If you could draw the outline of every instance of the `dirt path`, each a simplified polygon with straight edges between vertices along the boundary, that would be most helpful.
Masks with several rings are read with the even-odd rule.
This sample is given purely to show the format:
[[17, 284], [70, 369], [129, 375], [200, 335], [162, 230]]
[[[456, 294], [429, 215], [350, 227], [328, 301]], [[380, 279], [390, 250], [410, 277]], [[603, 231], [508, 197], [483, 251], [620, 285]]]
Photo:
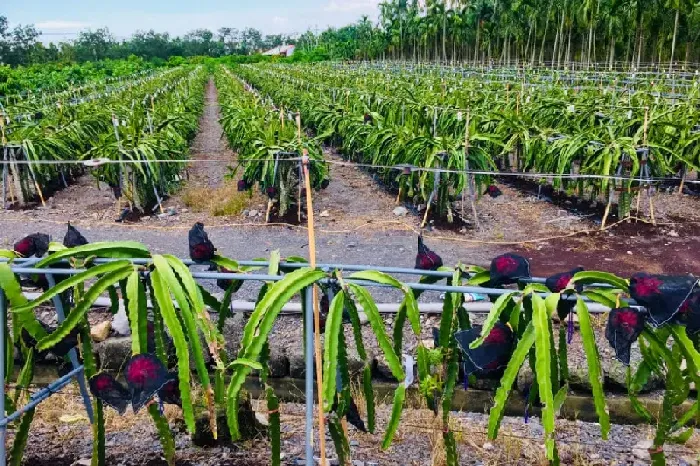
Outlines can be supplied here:
[[[198, 160], [229, 160], [232, 164], [235, 159], [235, 153], [227, 147], [226, 140], [222, 138], [223, 131], [219, 122], [220, 114], [220, 108], [218, 102], [218, 92], [212, 77], [206, 85], [206, 91], [204, 112], [199, 121], [199, 130], [190, 148], [190, 158]], [[222, 162], [218, 163], [192, 163], [188, 169], [189, 175], [187, 186], [216, 187], [223, 183], [229, 163]], [[170, 201], [178, 200], [177, 196]]]
[[[393, 210], [397, 207], [394, 197], [376, 184], [369, 175], [355, 166], [330, 164], [330, 177], [331, 181], [327, 189], [316, 193], [314, 200], [314, 210], [318, 212], [316, 220], [319, 227], [338, 228], [358, 228], [373, 227], [381, 229], [383, 224], [407, 230], [418, 227], [419, 221], [417, 217], [410, 216], [404, 217], [398, 217], [393, 214]], [[327, 160], [337, 162], [344, 161], [334, 150], [325, 150], [325, 156]]]

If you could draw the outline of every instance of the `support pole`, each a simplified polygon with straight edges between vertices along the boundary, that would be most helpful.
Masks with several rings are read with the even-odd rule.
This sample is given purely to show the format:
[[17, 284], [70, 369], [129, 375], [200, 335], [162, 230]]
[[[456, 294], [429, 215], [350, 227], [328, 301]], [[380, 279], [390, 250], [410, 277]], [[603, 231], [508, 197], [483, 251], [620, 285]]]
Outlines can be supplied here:
[[467, 172], [468, 192], [470, 199], [471, 208], [476, 229], [479, 230], [480, 226], [476, 207], [475, 198], [474, 179], [470, 172], [469, 156], [470, 132], [470, 111], [467, 111], [466, 119], [465, 138], [465, 159]]
[[7, 192], [8, 176], [7, 153], [7, 147], [3, 145], [3, 169], [2, 173], [3, 181], [2, 195], [3, 203], [3, 209], [7, 209]]
[[[5, 356], [6, 343], [5, 339], [7, 330], [6, 329], [6, 315], [5, 296], [4, 291], [0, 288], [0, 329], [1, 333], [0, 340], [0, 418], [5, 418], [5, 378], [6, 354]], [[6, 425], [2, 425], [0, 428], [0, 466], [6, 466]]]
[[[91, 400], [87, 388], [82, 367], [78, 360], [76, 348], [72, 348], [68, 354], [69, 358], [74, 371], [81, 369], [75, 376], [77, 382], [83, 399], [83, 402], [91, 425], [94, 421], [94, 415]], [[53, 297], [53, 301], [56, 309], [58, 324], [62, 323], [65, 319], [65, 313], [61, 296], [59, 294]], [[55, 280], [52, 274], [46, 273], [47, 282], [50, 288], [53, 288], [56, 284]]]
[[313, 449], [313, 431], [314, 433], [313, 420], [314, 392], [313, 383], [313, 352], [314, 340], [313, 331], [314, 327], [313, 316], [313, 295], [310, 288], [306, 288], [305, 293], [306, 306], [305, 313], [305, 390], [306, 412], [305, 461], [305, 466], [314, 466]]
[[[39, 195], [42, 206], [46, 207], [45, 199], [44, 198], [43, 193], [38, 182], [33, 169], [31, 163], [28, 163], [27, 165], [29, 173], [31, 177], [38, 195]], [[24, 151], [21, 147], [18, 151], [22, 156], [21, 158], [29, 162], [29, 161], [25, 154], [24, 155]]]
[[[320, 333], [320, 314], [318, 294], [318, 288], [314, 285], [312, 288], [314, 330], [313, 334], [314, 338], [314, 347], [317, 384], [318, 408], [319, 440], [321, 466], [328, 466], [326, 461], [325, 442], [325, 420], [323, 411], [322, 368], [322, 363]], [[304, 174], [304, 180], [306, 191], [306, 197], [309, 243], [309, 264], [311, 268], [316, 268], [316, 247], [314, 225], [314, 217], [309, 168], [309, 160], [308, 153], [304, 148], [303, 152], [302, 163]], [[307, 372], [307, 378], [310, 376]]]
[[427, 202], [426, 207], [426, 211], [423, 218], [420, 228], [424, 228], [427, 223], [430, 208], [434, 198], [436, 197], [439, 188], [440, 182], [440, 178], [441, 172], [436, 170], [434, 177], [434, 188], [431, 193]]
[[112, 123], [115, 136], [119, 152], [118, 177], [118, 184], [120, 197], [117, 200], [117, 215], [121, 215], [121, 197], [123, 197], [125, 191], [124, 187], [123, 176], [123, 171], [122, 156], [121, 152], [122, 148], [118, 130], [119, 121], [115, 114], [112, 114]]

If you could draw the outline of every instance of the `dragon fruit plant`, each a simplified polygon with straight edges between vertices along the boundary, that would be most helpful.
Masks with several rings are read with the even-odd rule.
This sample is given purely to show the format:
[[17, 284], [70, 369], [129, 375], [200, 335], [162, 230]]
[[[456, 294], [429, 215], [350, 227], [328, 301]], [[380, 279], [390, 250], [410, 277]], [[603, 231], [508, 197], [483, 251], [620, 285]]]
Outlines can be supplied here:
[[[317, 191], [328, 186], [328, 172], [318, 140], [307, 136], [304, 132], [298, 134], [294, 114], [284, 113], [268, 103], [225, 68], [220, 68], [215, 74], [222, 114], [221, 122], [230, 147], [238, 153], [238, 164], [230, 169], [228, 178], [235, 179], [241, 169], [246, 189], [251, 189], [256, 184], [270, 201], [278, 204], [277, 215], [282, 217], [300, 202], [305, 203], [303, 197], [299, 200], [299, 185], [304, 186], [300, 175], [300, 164], [298, 160], [287, 161], [287, 159], [299, 159], [305, 152], [309, 157], [311, 162], [309, 166], [311, 187]], [[239, 191], [243, 185], [239, 182]]]
[[[0, 263], [0, 283], [14, 317], [8, 343], [20, 345], [24, 366], [15, 382], [10, 369], [6, 380], [27, 388], [32, 382], [36, 354], [80, 342], [96, 412], [93, 445], [93, 464], [105, 465], [104, 404], [125, 415], [146, 407], [155, 422], [168, 464], [175, 464], [174, 438], [159, 406], [166, 402], [181, 406], [187, 430], [194, 432], [194, 403], [201, 403], [209, 411], [210, 429], [228, 428], [233, 440], [240, 438], [238, 407], [245, 379], [256, 369], [265, 389], [270, 420], [271, 464], [280, 465], [279, 401], [268, 383], [269, 336], [286, 302], [323, 279], [324, 311], [322, 406], [341, 464], [349, 463], [350, 447], [340, 421], [345, 417], [358, 429], [376, 433], [375, 398], [371, 378], [372, 360], [367, 353], [357, 308], [362, 307], [393, 377], [398, 381], [390, 417], [383, 434], [382, 448], [389, 448], [400, 424], [408, 386], [414, 381], [412, 357], [402, 361], [405, 322], [420, 342], [416, 350], [418, 390], [442, 421], [447, 465], [459, 465], [457, 447], [449, 419], [454, 392], [468, 388], [476, 377], [499, 377], [500, 381], [489, 416], [488, 436], [496, 439], [508, 398], [522, 365], [528, 360], [535, 380], [529, 392], [528, 409], [540, 405], [546, 456], [553, 464], [558, 461], [554, 421], [568, 394], [567, 324], [560, 314], [576, 312], [602, 438], [610, 433], [610, 421], [603, 386], [600, 345], [611, 344], [622, 364], [628, 363], [632, 344], [637, 342], [643, 359], [634, 371], [629, 370], [628, 394], [637, 413], [658, 428], [650, 454], [653, 464], [664, 464], [663, 444], [687, 441], [692, 433], [689, 423], [697, 416], [698, 400], [685, 407], [691, 383], [699, 384], [700, 292], [696, 278], [635, 274], [629, 281], [608, 273], [575, 269], [554, 275], [544, 284], [530, 282], [530, 263], [512, 252], [493, 259], [490, 268], [436, 265], [438, 256], [422, 244], [417, 257], [435, 255], [428, 269], [452, 272], [447, 284], [506, 288], [494, 301], [483, 324], [472, 327], [462, 293], [447, 292], [439, 328], [434, 330], [435, 346], [429, 349], [422, 343], [418, 303], [420, 293], [386, 273], [363, 271], [347, 274], [308, 268], [284, 268], [278, 251], [270, 256], [267, 275], [282, 275], [281, 280], [262, 284], [256, 305], [245, 326], [237, 356], [224, 352], [223, 320], [239, 281], [222, 281], [227, 293], [220, 302], [195, 280], [186, 265], [173, 256], [153, 254], [138, 242], [88, 243], [70, 249], [50, 242], [48, 254], [35, 265], [39, 268], [56, 266], [61, 260], [81, 269], [29, 302], [7, 262]], [[132, 358], [125, 369], [126, 385], [98, 370], [92, 353], [87, 312], [103, 292], [128, 310], [132, 336]], [[220, 256], [201, 225], [194, 225], [190, 239], [198, 260], [216, 269], [241, 273], [260, 268], [240, 268], [235, 261]], [[391, 336], [368, 288], [357, 282], [393, 287], [403, 295]], [[65, 321], [48, 331], [36, 318], [32, 310], [71, 289], [73, 307]], [[363, 419], [350, 392], [350, 376], [344, 326], [351, 327], [355, 348], [364, 365], [361, 379], [365, 402]], [[661, 411], [653, 413], [636, 399], [652, 372], [666, 379]], [[603, 341], [597, 341], [586, 301], [594, 301], [611, 308]], [[32, 410], [22, 416], [11, 454], [14, 465], [20, 462], [33, 417]], [[216, 407], [226, 410], [227, 427], [216, 425]], [[168, 334], [175, 349], [175, 364], [169, 365], [166, 344]], [[213, 359], [213, 382], [204, 359], [205, 350]], [[190, 386], [194, 379], [201, 388], [201, 399], [195, 399]], [[219, 310], [220, 322], [211, 322], [206, 308]], [[133, 265], [126, 257], [146, 259], [146, 265]], [[436, 283], [443, 279], [424, 276], [421, 283]], [[1, 251], [10, 261], [19, 256], [13, 251]], [[94, 257], [116, 259], [96, 266]], [[17, 398], [7, 405], [9, 413], [16, 409]], [[153, 304], [151, 318], [146, 307], [148, 298]], [[555, 329], [559, 327], [559, 343], [555, 345]]]

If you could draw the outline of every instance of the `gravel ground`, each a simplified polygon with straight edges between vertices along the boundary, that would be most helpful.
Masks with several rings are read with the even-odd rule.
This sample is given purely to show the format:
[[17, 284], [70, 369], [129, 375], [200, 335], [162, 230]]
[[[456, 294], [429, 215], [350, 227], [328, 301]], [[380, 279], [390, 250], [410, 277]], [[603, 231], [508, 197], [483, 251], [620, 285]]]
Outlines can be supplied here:
[[[543, 430], [538, 418], [531, 418], [526, 425], [521, 417], [504, 417], [497, 441], [488, 441], [486, 434], [488, 417], [484, 414], [459, 412], [451, 415], [451, 429], [455, 432], [460, 456], [460, 465], [525, 465], [544, 464]], [[431, 412], [424, 409], [405, 410], [393, 444], [389, 450], [381, 451], [382, 436], [390, 414], [390, 405], [379, 405], [377, 411], [377, 434], [364, 434], [350, 427], [351, 453], [354, 464], [390, 466], [440, 464], [442, 428]], [[38, 408], [23, 464], [34, 466], [50, 465], [57, 466], [82, 465], [91, 455], [91, 432], [86, 420], [80, 417], [82, 410], [75, 392], [68, 392], [57, 396]], [[557, 437], [562, 464], [581, 465], [648, 465], [646, 443], [653, 435], [652, 427], [613, 425], [608, 440], [602, 441], [598, 424], [577, 421], [557, 420]], [[145, 465], [163, 465], [160, 446], [155, 429], [145, 412], [134, 416], [130, 411], [122, 418], [107, 410], [107, 464], [128, 466]], [[178, 465], [198, 465], [256, 466], [269, 464], [269, 444], [263, 438], [242, 444], [202, 448], [195, 447], [183, 430], [179, 410], [170, 407], [166, 412], [175, 433]], [[304, 406], [285, 402], [281, 408], [283, 465], [294, 465], [304, 454]], [[668, 465], [697, 465], [700, 448], [700, 433], [696, 432], [686, 446], [668, 445], [666, 449]], [[327, 438], [327, 454], [330, 459], [335, 456], [332, 442]]]

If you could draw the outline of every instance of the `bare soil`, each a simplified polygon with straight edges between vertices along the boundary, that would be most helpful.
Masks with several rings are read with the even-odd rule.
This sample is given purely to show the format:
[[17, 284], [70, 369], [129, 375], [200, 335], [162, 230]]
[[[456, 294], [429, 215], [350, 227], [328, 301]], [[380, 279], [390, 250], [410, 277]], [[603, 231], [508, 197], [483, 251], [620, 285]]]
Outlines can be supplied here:
[[[92, 434], [76, 390], [69, 388], [38, 407], [22, 464], [29, 466], [67, 466], [88, 464], [91, 453]], [[484, 414], [453, 412], [450, 427], [455, 434], [461, 465], [526, 465], [545, 464], [543, 445], [543, 429], [538, 419], [532, 418], [526, 424], [522, 417], [504, 417], [497, 441], [489, 441], [486, 434], [488, 416]], [[426, 466], [443, 463], [441, 418], [426, 409], [406, 409], [391, 448], [385, 451], [381, 449], [382, 438], [390, 413], [390, 405], [378, 405], [376, 434], [362, 433], [350, 427], [351, 459], [362, 464]], [[608, 440], [602, 441], [598, 424], [577, 421], [557, 420], [557, 441], [562, 464], [587, 465], [649, 465], [642, 442], [653, 437], [652, 427], [613, 425]], [[107, 464], [126, 466], [160, 466], [165, 464], [155, 428], [145, 411], [135, 415], [130, 411], [121, 417], [107, 407], [106, 442]], [[177, 408], [170, 407], [165, 411], [175, 435], [177, 464], [181, 466], [258, 466], [269, 465], [270, 445], [265, 437], [243, 443], [204, 448], [194, 447], [184, 429], [181, 414]], [[304, 457], [304, 405], [285, 403], [281, 405], [281, 424], [283, 465], [294, 465]], [[685, 446], [667, 445], [666, 450], [668, 465], [697, 465], [700, 434], [696, 433]], [[335, 458], [332, 440], [326, 437], [327, 458]], [[264, 412], [264, 405], [254, 401], [254, 409]], [[318, 456], [318, 438], [314, 454]], [[10, 440], [15, 432], [9, 431]]]

